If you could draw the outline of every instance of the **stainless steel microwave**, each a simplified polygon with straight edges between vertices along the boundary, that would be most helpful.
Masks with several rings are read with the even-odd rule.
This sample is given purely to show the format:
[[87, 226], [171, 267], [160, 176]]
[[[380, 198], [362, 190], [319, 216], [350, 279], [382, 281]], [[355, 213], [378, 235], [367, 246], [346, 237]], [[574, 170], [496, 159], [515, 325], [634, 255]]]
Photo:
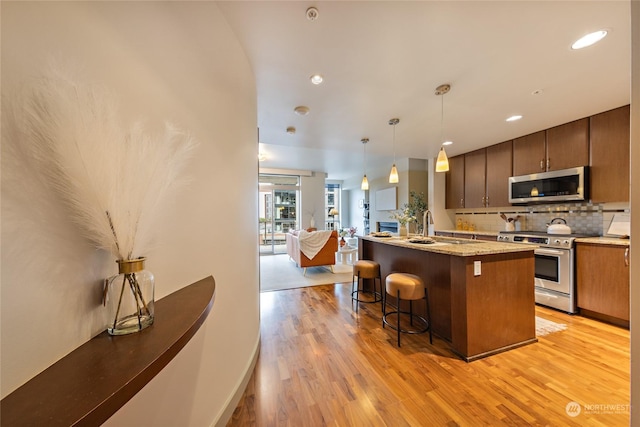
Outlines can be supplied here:
[[589, 170], [587, 166], [567, 169], [512, 177], [509, 178], [509, 202], [514, 204], [533, 203], [560, 202], [569, 201], [581, 201], [588, 200]]

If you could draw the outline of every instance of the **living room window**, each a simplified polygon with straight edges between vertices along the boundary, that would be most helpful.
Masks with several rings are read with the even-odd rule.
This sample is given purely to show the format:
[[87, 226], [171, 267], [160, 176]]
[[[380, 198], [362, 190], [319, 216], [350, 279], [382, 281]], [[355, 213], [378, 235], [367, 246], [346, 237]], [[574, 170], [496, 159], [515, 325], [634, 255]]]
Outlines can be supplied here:
[[259, 174], [259, 239], [260, 254], [273, 254], [286, 253], [285, 234], [291, 230], [299, 229], [299, 202], [300, 197], [299, 176]]
[[340, 199], [340, 191], [341, 189], [340, 184], [327, 183], [325, 186], [325, 230], [340, 230], [340, 212], [341, 208]]

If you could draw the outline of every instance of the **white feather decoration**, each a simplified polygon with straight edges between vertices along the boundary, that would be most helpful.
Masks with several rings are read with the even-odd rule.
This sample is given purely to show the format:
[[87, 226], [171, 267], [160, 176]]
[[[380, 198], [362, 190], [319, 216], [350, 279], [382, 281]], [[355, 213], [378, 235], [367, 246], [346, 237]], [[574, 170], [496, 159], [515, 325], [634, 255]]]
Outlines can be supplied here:
[[27, 134], [32, 152], [40, 161], [52, 185], [70, 207], [74, 219], [82, 228], [85, 234], [99, 247], [109, 251], [120, 260], [135, 259], [148, 252], [152, 240], [154, 215], [162, 202], [177, 186], [179, 174], [195, 145], [194, 141], [189, 135], [170, 124], [166, 124], [163, 135], [155, 137], [146, 134], [140, 122], [126, 129], [118, 116], [116, 98], [103, 87], [74, 80], [68, 73], [52, 65], [36, 82], [25, 87], [26, 91], [21, 95], [22, 111], [18, 115]]

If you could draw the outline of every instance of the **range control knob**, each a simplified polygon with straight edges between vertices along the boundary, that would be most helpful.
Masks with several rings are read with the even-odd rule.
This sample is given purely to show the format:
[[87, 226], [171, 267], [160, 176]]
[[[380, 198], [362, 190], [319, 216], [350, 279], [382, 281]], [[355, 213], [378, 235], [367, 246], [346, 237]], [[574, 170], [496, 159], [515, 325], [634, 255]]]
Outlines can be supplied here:
[[569, 246], [570, 244], [571, 243], [567, 240], [564, 240], [563, 243], [565, 246]]
[[561, 244], [561, 241], [559, 239], [555, 239], [554, 242], [556, 244]]

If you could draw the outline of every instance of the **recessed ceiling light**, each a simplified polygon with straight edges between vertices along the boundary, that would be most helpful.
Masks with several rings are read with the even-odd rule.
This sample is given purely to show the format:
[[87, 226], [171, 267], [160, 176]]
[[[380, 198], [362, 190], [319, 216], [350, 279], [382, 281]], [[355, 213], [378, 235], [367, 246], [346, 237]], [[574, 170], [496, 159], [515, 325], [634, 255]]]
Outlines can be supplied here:
[[575, 50], [584, 48], [592, 45], [603, 39], [608, 33], [606, 30], [598, 30], [600, 31], [593, 32], [584, 36], [572, 44], [571, 48]]
[[323, 81], [323, 76], [319, 74], [315, 74], [311, 76], [310, 75], [310, 79], [313, 84], [318, 85], [322, 83]]
[[516, 121], [522, 119], [523, 116], [521, 115], [514, 115], [509, 117], [505, 120], [508, 122], [511, 122]]
[[286, 132], [291, 135], [296, 133], [296, 128], [292, 126], [288, 127], [287, 126]]
[[441, 144], [447, 146], [449, 145], [451, 145], [454, 143], [451, 141], [446, 141]]
[[319, 16], [319, 12], [317, 8], [313, 7], [309, 7], [306, 11], [306, 15], [307, 19], [311, 21], [315, 21], [318, 17]]
[[299, 115], [303, 116], [307, 115], [310, 111], [309, 107], [305, 106], [298, 106], [294, 108], [294, 112]]
[[540, 95], [544, 92], [543, 89], [537, 89], [532, 92], [532, 95]]

